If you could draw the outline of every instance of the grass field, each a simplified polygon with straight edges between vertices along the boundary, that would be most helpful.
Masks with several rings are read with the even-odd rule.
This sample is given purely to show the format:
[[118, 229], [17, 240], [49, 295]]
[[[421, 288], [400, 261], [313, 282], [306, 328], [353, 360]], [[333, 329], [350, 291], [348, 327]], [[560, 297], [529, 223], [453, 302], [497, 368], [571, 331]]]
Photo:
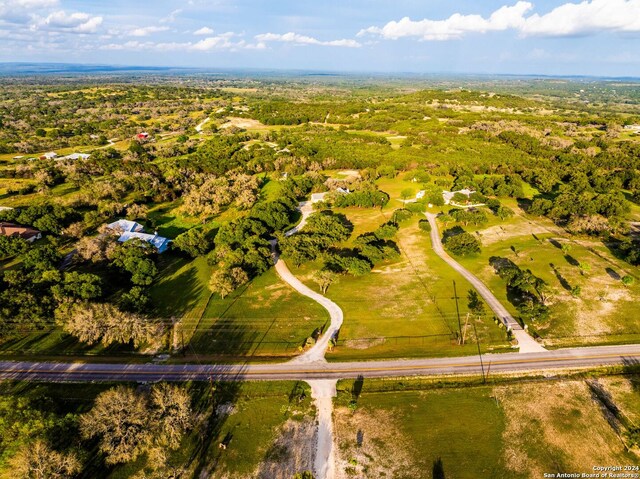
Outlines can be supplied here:
[[273, 268], [223, 300], [216, 296], [211, 298], [196, 328], [189, 348], [190, 352], [207, 355], [229, 355], [240, 357], [291, 356], [299, 354], [299, 348], [307, 337], [311, 336], [314, 330], [328, 324], [329, 319], [328, 314], [320, 305], [296, 292], [279, 278]]
[[199, 357], [210, 356], [240, 357], [289, 356], [299, 354], [298, 347], [317, 328], [323, 326], [328, 319], [326, 311], [316, 303], [300, 295], [283, 282], [272, 269], [223, 299], [210, 293], [207, 286], [212, 268], [207, 265], [206, 258], [199, 258], [193, 261], [175, 260], [167, 266], [150, 291], [159, 316], [166, 319], [181, 317], [187, 354]]
[[[627, 451], [616, 430], [610, 425], [600, 404], [594, 400], [586, 383], [582, 381], [527, 382], [507, 385], [403, 391], [403, 380], [383, 382], [394, 383], [395, 392], [376, 392], [392, 385], [374, 380], [365, 380], [358, 394], [354, 394], [354, 381], [341, 381], [336, 402], [335, 422], [338, 448], [338, 478], [361, 477], [425, 478], [446, 477], [474, 479], [480, 477], [503, 478], [540, 478], [544, 473], [573, 472], [591, 472], [591, 466], [603, 464], [637, 464], [637, 456]], [[619, 384], [626, 395], [623, 401], [614, 396], [617, 405], [623, 409], [635, 406], [640, 399], [636, 377], [613, 377], [614, 384]], [[444, 476], [435, 473], [439, 459]], [[357, 406], [354, 412], [347, 406], [354, 399]], [[608, 389], [609, 378], [601, 378]]]
[[[560, 347], [584, 344], [601, 344], [627, 342], [637, 342], [640, 337], [640, 318], [637, 314], [637, 301], [640, 296], [640, 287], [637, 282], [626, 288], [621, 281], [622, 276], [629, 275], [639, 278], [640, 272], [637, 268], [616, 258], [599, 240], [587, 238], [571, 238], [549, 220], [527, 216], [513, 202], [502, 201], [519, 214], [506, 222], [490, 223], [479, 228], [470, 226], [466, 229], [478, 235], [483, 245], [481, 253], [476, 256], [457, 259], [467, 268], [479, 277], [510, 310], [515, 317], [519, 313], [509, 300], [505, 282], [497, 275], [489, 264], [489, 258], [493, 256], [508, 258], [522, 269], [529, 269], [549, 285], [551, 293], [548, 303], [551, 313], [549, 319], [531, 324], [547, 345]], [[578, 266], [582, 263], [589, 263], [591, 270], [583, 273]], [[581, 292], [577, 298], [571, 294], [571, 289], [580, 286]], [[566, 255], [561, 248], [563, 244], [569, 245], [570, 250]]]
[[[456, 281], [461, 317], [464, 325], [467, 308], [466, 295], [471, 286], [432, 252], [429, 236], [417, 227], [419, 217], [415, 216], [400, 227], [396, 240], [401, 251], [400, 258], [376, 266], [370, 274], [359, 277], [343, 276], [329, 288], [327, 295], [343, 309], [345, 319], [341, 329], [337, 348], [327, 356], [331, 360], [347, 360], [363, 358], [433, 356], [472, 354], [477, 352], [475, 341], [469, 340], [465, 346], [458, 346], [454, 337], [458, 324], [455, 301], [453, 297], [453, 281]], [[354, 224], [354, 233], [346, 245], [350, 245], [359, 234], [374, 230], [389, 219], [390, 212], [371, 209], [334, 209], [343, 214]], [[492, 316], [488, 315], [476, 324], [483, 351], [495, 351], [510, 347], [506, 340], [506, 334], [492, 322]], [[290, 264], [293, 273], [313, 289], [318, 290], [311, 276], [321, 265], [310, 263], [297, 268]], [[470, 321], [468, 339], [474, 335]]]

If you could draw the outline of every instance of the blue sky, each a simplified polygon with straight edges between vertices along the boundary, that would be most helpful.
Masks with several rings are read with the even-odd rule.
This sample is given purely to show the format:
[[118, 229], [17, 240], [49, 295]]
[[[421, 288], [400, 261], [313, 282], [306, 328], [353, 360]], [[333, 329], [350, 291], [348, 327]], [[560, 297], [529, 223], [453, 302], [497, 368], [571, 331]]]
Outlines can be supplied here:
[[449, 0], [244, 0], [108, 0], [0, 0], [0, 61], [31, 61], [177, 66], [392, 72], [428, 72], [619, 75], [640, 76], [640, 0], [453, 1]]

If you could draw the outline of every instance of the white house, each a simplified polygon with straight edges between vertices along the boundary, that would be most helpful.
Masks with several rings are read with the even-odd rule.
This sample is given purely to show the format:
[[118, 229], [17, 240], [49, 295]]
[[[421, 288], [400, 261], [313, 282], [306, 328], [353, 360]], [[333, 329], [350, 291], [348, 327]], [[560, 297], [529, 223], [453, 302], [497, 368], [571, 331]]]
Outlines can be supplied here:
[[48, 160], [57, 158], [57, 153], [53, 152], [47, 152], [40, 157], [40, 159], [44, 159]]
[[168, 247], [170, 240], [164, 237], [159, 236], [156, 234], [149, 234], [133, 231], [135, 232], [125, 232], [119, 237], [118, 242], [125, 242], [132, 239], [139, 239], [148, 243], [154, 246], [158, 251], [158, 253], [163, 253]]
[[449, 205], [455, 194], [460, 193], [467, 196], [468, 197], [474, 192], [468, 189], [461, 189], [463, 190], [455, 191], [443, 191], [443, 198], [446, 205]]
[[71, 154], [61, 158], [61, 159], [76, 160], [82, 159], [83, 160], [90, 158], [91, 154], [81, 153], [75, 153]]
[[419, 199], [417, 200], [424, 198], [426, 194], [426, 191], [424, 190], [420, 190], [416, 195], [416, 199]]

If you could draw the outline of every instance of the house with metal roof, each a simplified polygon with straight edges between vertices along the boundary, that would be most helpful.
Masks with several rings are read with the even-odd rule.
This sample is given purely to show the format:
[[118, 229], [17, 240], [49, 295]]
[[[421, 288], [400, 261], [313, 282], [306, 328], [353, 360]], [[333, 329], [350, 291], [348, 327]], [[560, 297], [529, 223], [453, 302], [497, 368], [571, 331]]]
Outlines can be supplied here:
[[125, 232], [119, 237], [118, 241], [122, 243], [132, 239], [139, 239], [148, 243], [155, 247], [158, 251], [158, 253], [162, 253], [167, 250], [170, 240], [166, 238], [160, 236], [156, 234], [150, 234], [139, 232]]

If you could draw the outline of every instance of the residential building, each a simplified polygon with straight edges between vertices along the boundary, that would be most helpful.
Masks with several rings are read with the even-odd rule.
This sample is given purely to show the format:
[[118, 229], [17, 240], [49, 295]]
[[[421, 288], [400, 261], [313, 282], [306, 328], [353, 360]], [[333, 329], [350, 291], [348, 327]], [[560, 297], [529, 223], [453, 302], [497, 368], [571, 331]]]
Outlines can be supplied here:
[[29, 242], [33, 242], [43, 237], [40, 231], [36, 229], [30, 227], [17, 225], [12, 223], [4, 222], [0, 222], [0, 236], [15, 237], [19, 237], [24, 239]]

